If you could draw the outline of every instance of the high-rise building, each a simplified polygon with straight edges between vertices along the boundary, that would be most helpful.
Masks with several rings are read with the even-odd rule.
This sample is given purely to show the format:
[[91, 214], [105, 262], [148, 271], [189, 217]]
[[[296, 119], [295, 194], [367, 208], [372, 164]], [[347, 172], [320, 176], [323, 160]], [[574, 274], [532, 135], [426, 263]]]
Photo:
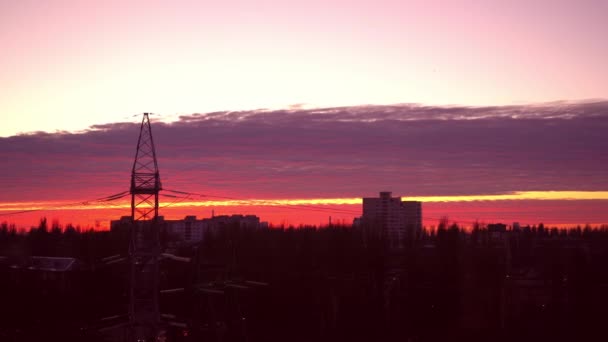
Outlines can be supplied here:
[[422, 229], [422, 202], [418, 201], [402, 201], [402, 207], [404, 212], [406, 227], [409, 229], [413, 229], [416, 233]]
[[403, 241], [407, 235], [413, 235], [422, 228], [422, 207], [421, 202], [415, 201], [402, 201], [400, 197], [392, 197], [392, 192], [380, 192], [379, 198], [363, 198], [363, 215], [361, 219], [361, 224], [369, 227], [376, 228], [387, 238], [391, 248], [403, 248]]

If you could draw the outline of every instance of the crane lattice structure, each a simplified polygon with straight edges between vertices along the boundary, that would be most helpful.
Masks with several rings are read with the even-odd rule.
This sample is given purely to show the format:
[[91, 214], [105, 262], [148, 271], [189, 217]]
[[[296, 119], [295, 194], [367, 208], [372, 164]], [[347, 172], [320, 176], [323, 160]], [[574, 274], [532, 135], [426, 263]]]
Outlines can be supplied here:
[[129, 333], [129, 341], [151, 341], [155, 340], [160, 331], [159, 294], [159, 259], [161, 252], [159, 237], [159, 224], [158, 220], [159, 196], [161, 185], [153, 138], [148, 113], [144, 113], [142, 120], [135, 158], [132, 170], [130, 191], [131, 197], [131, 218], [132, 222], [129, 251], [130, 267]]

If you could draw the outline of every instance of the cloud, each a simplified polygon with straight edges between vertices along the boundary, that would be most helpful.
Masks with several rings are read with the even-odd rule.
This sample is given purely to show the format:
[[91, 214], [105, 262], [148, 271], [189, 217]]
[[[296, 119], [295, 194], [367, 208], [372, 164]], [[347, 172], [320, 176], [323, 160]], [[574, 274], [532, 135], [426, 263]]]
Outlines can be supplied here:
[[[400, 195], [422, 196], [439, 195], [494, 194], [516, 191], [570, 190], [575, 191], [608, 190], [608, 178], [604, 175], [608, 166], [608, 101], [590, 101], [583, 103], [560, 102], [544, 104], [497, 107], [431, 107], [412, 104], [306, 109], [297, 105], [285, 110], [229, 111], [182, 116], [172, 123], [153, 122], [153, 131], [163, 185], [168, 188], [245, 197], [297, 198], [354, 197], [373, 195], [384, 188]], [[0, 139], [0, 157], [3, 161], [3, 171], [0, 176], [4, 191], [0, 195], [0, 201], [65, 198], [77, 199], [127, 190], [139, 127], [139, 123], [113, 123], [93, 126], [85, 132], [36, 133]]]

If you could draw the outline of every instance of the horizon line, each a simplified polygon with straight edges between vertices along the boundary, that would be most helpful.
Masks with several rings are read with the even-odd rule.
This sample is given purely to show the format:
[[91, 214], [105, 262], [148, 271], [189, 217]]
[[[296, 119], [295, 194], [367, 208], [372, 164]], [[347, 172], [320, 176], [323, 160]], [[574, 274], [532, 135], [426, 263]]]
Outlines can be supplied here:
[[[426, 203], [473, 202], [498, 201], [516, 201], [520, 200], [549, 201], [554, 200], [563, 201], [608, 200], [608, 191], [516, 191], [502, 194], [421, 196], [395, 196], [407, 201], [418, 201]], [[184, 201], [174, 202], [164, 202], [165, 206], [178, 207], [220, 207], [243, 206], [257, 206], [264, 207], [318, 205], [322, 206], [335, 205], [361, 205], [364, 197], [305, 198], [288, 199], [284, 198], [274, 199], [246, 198], [240, 199], [194, 200], [183, 197]], [[15, 211], [44, 211], [67, 210], [130, 209], [129, 201], [95, 203], [95, 201], [78, 202], [66, 200], [64, 201], [48, 201], [0, 202], [0, 212]], [[3, 216], [10, 216], [19, 214], [3, 213]], [[218, 196], [208, 195], [209, 198], [222, 198]], [[306, 207], [301, 209], [305, 211]]]

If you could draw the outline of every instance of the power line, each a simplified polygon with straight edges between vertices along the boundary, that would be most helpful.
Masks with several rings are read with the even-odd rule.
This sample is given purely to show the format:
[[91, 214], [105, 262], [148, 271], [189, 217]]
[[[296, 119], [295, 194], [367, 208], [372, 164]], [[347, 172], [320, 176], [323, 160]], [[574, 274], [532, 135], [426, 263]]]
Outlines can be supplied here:
[[219, 196], [215, 195], [181, 191], [177, 190], [165, 189], [164, 190], [174, 193], [183, 194], [194, 196], [225, 199], [237, 201], [244, 203], [262, 205], [267, 204], [279, 208], [290, 209], [315, 211], [332, 213], [345, 214], [358, 214], [361, 212], [357, 211], [332, 207], [326, 207], [316, 206], [301, 204], [292, 204], [286, 205], [280, 202], [271, 200], [255, 200], [224, 196]]
[[286, 205], [281, 202], [277, 201], [269, 200], [256, 200], [239, 198], [206, 194], [187, 192], [165, 189], [165, 190], [170, 192], [183, 194], [194, 195], [202, 197], [218, 198], [238, 201], [246, 203], [257, 204], [269, 204], [275, 206], [281, 207], [285, 207], [291, 209], [298, 209], [294, 207], [307, 208], [319, 210], [336, 212], [353, 213], [360, 213], [356, 211], [331, 207], [326, 207], [316, 206], [301, 204], [292, 204]]
[[[296, 209], [300, 210], [313, 209], [313, 211], [320, 211], [336, 213], [353, 214], [361, 214], [361, 212], [359, 211], [329, 207], [325, 207], [315, 206], [300, 204], [294, 204], [287, 206], [283, 205], [279, 202], [270, 200], [263, 200], [257, 201], [232, 197], [222, 196], [207, 194], [198, 193], [167, 189], [163, 189], [167, 191], [180, 194], [194, 195], [203, 197], [216, 198], [226, 199], [239, 201], [247, 203], [257, 204], [259, 203], [263, 204], [265, 203], [269, 203], [274, 206], [290, 209]], [[476, 221], [455, 220], [451, 220], [451, 222], [466, 223], [476, 223]], [[434, 220], [440, 221], [446, 218], [423, 217], [423, 219]]]
[[[190, 196], [196, 196], [212, 198], [217, 198], [237, 201], [250, 204], [259, 204], [257, 205], [269, 204], [275, 207], [296, 210], [304, 210], [322, 212], [344, 214], [350, 214], [361, 215], [361, 211], [350, 210], [331, 207], [324, 207], [300, 204], [295, 204], [285, 205], [280, 202], [269, 200], [255, 200], [232, 197], [207, 194], [168, 189], [163, 189], [166, 191], [178, 194], [182, 194]], [[465, 220], [467, 219], [452, 220], [447, 217], [437, 218], [439, 217], [422, 216], [422, 220], [441, 221], [446, 220], [453, 223], [464, 224], [477, 224], [481, 223], [480, 220]], [[177, 197], [165, 193], [164, 196], [173, 197]]]
[[165, 208], [175, 204], [180, 203], [186, 200], [191, 198], [190, 196], [182, 197], [173, 196], [169, 195], [162, 195], [164, 196], [171, 197], [175, 197], [176, 199], [174, 201], [162, 206], [159, 207], [161, 208]]
[[[360, 211], [344, 209], [326, 206], [318, 206], [302, 204], [291, 204], [285, 205], [284, 203], [274, 200], [256, 200], [226, 196], [183, 191], [171, 189], [163, 189], [164, 191], [187, 196], [177, 196], [165, 193], [160, 195], [166, 197], [173, 198], [175, 200], [159, 208], [166, 208], [181, 203], [196, 196], [208, 198], [215, 198], [236, 201], [244, 204], [253, 205], [268, 205], [277, 208], [292, 210], [298, 210], [340, 214], [361, 215]], [[72, 202], [58, 205], [17, 211], [12, 212], [0, 213], [0, 216], [9, 216], [35, 212], [56, 210], [67, 209], [74, 206], [83, 206], [100, 205], [110, 209], [122, 209], [122, 206], [112, 203], [129, 195], [129, 191], [123, 191], [118, 193], [83, 201]], [[423, 220], [428, 221], [439, 221], [446, 220], [453, 223], [466, 224], [477, 224], [482, 222], [482, 220], [473, 220], [459, 219], [453, 220], [448, 217], [437, 217], [423, 216]]]
[[0, 213], [0, 216], [9, 216], [33, 212], [43, 211], [58, 210], [76, 206], [89, 206], [94, 204], [109, 205], [113, 204], [108, 202], [116, 201], [125, 197], [129, 194], [129, 191], [124, 191], [119, 193], [89, 200], [68, 203], [52, 206], [18, 211], [5, 213]]

